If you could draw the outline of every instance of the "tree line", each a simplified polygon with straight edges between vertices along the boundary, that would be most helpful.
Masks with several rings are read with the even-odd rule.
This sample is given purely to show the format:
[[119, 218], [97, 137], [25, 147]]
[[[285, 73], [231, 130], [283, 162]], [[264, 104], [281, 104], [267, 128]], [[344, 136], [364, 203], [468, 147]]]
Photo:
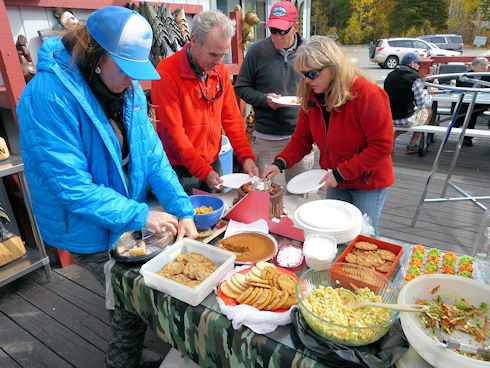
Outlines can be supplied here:
[[313, 0], [311, 6], [311, 34], [330, 35], [336, 35], [340, 44], [364, 44], [384, 37], [415, 37], [426, 34], [445, 33], [453, 33], [462, 35], [464, 44], [472, 45], [475, 36], [487, 36], [490, 43], [490, 0]]

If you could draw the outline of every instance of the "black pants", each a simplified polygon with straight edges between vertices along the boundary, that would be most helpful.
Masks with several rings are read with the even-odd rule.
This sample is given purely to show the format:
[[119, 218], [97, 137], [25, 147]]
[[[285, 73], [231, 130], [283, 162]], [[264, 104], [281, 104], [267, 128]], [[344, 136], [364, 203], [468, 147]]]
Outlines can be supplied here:
[[[213, 193], [220, 192], [214, 188], [209, 188], [206, 182], [202, 181], [198, 178], [193, 176], [192, 175], [185, 166], [176, 165], [172, 166], [178, 177], [179, 181], [182, 186], [184, 190], [188, 195], [192, 195], [192, 189], [194, 188]], [[221, 164], [219, 158], [211, 164], [211, 165], [216, 172], [221, 176], [222, 174], [222, 169]]]
[[[474, 129], [475, 125], [476, 124], [478, 115], [481, 115], [490, 105], [480, 104], [475, 104], [467, 127], [469, 129]], [[454, 127], [462, 127], [464, 122], [465, 117], [469, 107], [469, 103], [463, 103], [461, 107], [458, 115], [463, 115], [459, 117], [456, 120]], [[453, 108], [454, 110], [455, 103], [453, 103]]]
[[[141, 356], [146, 329], [146, 324], [136, 315], [122, 308], [116, 307], [114, 311], [109, 311], [109, 317], [111, 325], [111, 340], [106, 355], [105, 367], [109, 368], [134, 368], [138, 367]], [[91, 272], [103, 286], [105, 290], [105, 280], [104, 265], [109, 259], [109, 253], [106, 251], [92, 254], [82, 254], [72, 253], [75, 263]]]

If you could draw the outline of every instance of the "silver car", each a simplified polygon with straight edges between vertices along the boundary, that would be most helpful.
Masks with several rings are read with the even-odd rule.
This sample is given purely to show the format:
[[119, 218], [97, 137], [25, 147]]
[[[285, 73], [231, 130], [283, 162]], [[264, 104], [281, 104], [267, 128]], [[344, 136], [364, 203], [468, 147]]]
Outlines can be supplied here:
[[427, 43], [419, 39], [413, 38], [386, 38], [378, 40], [374, 53], [374, 55], [370, 55], [370, 60], [375, 63], [377, 63], [380, 67], [392, 69], [396, 67], [407, 53], [415, 53], [419, 58], [423, 58], [429, 56], [429, 47]]

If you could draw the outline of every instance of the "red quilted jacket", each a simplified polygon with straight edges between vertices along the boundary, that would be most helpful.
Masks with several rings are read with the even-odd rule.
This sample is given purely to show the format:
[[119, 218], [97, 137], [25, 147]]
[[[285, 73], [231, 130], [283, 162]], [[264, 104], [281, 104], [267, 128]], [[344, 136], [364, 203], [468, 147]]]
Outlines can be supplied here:
[[333, 169], [338, 168], [346, 180], [339, 184], [337, 188], [343, 189], [373, 190], [388, 187], [394, 183], [393, 169], [391, 155], [393, 144], [393, 129], [389, 98], [384, 90], [363, 78], [357, 77], [350, 90], [356, 97], [336, 110], [331, 112], [329, 122], [328, 134], [326, 134], [325, 122], [319, 102], [311, 94], [309, 104], [311, 110], [307, 113], [301, 110], [295, 131], [290, 142], [278, 156], [284, 159], [288, 168], [292, 166], [311, 150], [312, 142], [316, 143], [320, 151], [320, 168], [325, 169]]

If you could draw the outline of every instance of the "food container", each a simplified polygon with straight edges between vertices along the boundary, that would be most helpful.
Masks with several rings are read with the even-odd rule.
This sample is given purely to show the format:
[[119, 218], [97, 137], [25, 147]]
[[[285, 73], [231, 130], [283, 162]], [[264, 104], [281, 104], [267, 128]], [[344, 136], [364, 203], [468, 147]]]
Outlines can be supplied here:
[[[463, 298], [470, 304], [478, 306], [482, 303], [490, 304], [490, 286], [467, 278], [454, 275], [431, 274], [421, 276], [409, 282], [401, 289], [398, 299], [398, 303], [414, 303], [419, 299], [430, 302], [439, 295], [444, 303], [451, 304], [459, 298]], [[435, 335], [431, 328], [422, 328], [418, 314], [413, 313], [401, 313], [400, 319], [403, 330], [410, 344], [422, 358], [432, 365], [439, 367], [478, 368], [490, 367], [490, 362], [486, 362], [462, 355], [440, 345], [435, 339]], [[446, 337], [476, 347], [490, 344], [490, 337], [481, 343], [477, 343], [475, 337], [456, 331]]]
[[[143, 276], [146, 287], [147, 286], [168, 294], [175, 298], [194, 306], [196, 306], [204, 300], [213, 290], [228, 272], [232, 270], [234, 266], [235, 255], [228, 251], [184, 237], [183, 239], [166, 248], [158, 255], [146, 263], [142, 265], [140, 272]], [[218, 269], [200, 283], [197, 287], [193, 288], [184, 285], [164, 277], [155, 273], [163, 268], [165, 264], [175, 261], [178, 255], [193, 252], [200, 253], [212, 260], [215, 264], [220, 265]]]
[[189, 197], [194, 209], [201, 207], [201, 206], [212, 207], [214, 211], [208, 213], [202, 214], [195, 214], [194, 218], [194, 222], [198, 231], [202, 231], [214, 228], [214, 227], [222, 217], [225, 207], [224, 201], [220, 198], [216, 196], [212, 195], [193, 195]]
[[[310, 269], [301, 276], [298, 282], [296, 289], [300, 310], [305, 320], [312, 329], [322, 337], [328, 340], [348, 346], [359, 346], [369, 344], [376, 341], [385, 335], [391, 327], [394, 321], [398, 316], [400, 312], [394, 311], [386, 312], [386, 309], [381, 309], [388, 317], [384, 322], [368, 327], [353, 327], [332, 322], [319, 316], [320, 312], [315, 313], [312, 309], [308, 307], [307, 298], [314, 287], [317, 288], [321, 285], [325, 287], [331, 286], [333, 289], [341, 287], [356, 292], [356, 289], [364, 286], [358, 284], [356, 280], [351, 281], [344, 278], [339, 270], [345, 263], [332, 263], [321, 269]], [[381, 296], [383, 302], [390, 303], [395, 303], [398, 296], [398, 291], [394, 284], [382, 275], [370, 269], [354, 265], [358, 272], [364, 274], [365, 277], [372, 278], [376, 284], [377, 288], [376, 294]], [[377, 308], [368, 307], [358, 309], [358, 313], [366, 313], [370, 316], [374, 313], [378, 313]], [[338, 315], [333, 318], [333, 320], [341, 320]], [[351, 314], [351, 310], [343, 313]], [[336, 313], [342, 313], [338, 308]]]
[[399, 261], [403, 254], [403, 247], [395, 244], [382, 241], [378, 239], [373, 238], [361, 235], [358, 235], [349, 245], [342, 253], [337, 259], [336, 262], [345, 262], [345, 258], [347, 254], [352, 252], [352, 250], [357, 242], [364, 241], [377, 245], [378, 249], [385, 249], [395, 253], [396, 257], [393, 261], [392, 265], [387, 272], [383, 272], [377, 271], [389, 278], [395, 269]]
[[335, 237], [329, 235], [313, 234], [306, 237], [304, 243], [303, 248], [303, 252], [305, 256], [306, 263], [308, 267], [313, 268], [320, 267], [332, 262], [335, 257], [337, 253], [337, 242]]
[[[300, 245], [290, 244], [281, 244], [278, 248], [277, 253], [272, 260], [272, 263], [280, 267], [288, 270], [292, 272], [296, 272], [300, 271], [304, 268], [305, 264], [305, 258], [303, 254], [303, 249]], [[300, 255], [296, 263], [291, 263], [296, 255]]]

